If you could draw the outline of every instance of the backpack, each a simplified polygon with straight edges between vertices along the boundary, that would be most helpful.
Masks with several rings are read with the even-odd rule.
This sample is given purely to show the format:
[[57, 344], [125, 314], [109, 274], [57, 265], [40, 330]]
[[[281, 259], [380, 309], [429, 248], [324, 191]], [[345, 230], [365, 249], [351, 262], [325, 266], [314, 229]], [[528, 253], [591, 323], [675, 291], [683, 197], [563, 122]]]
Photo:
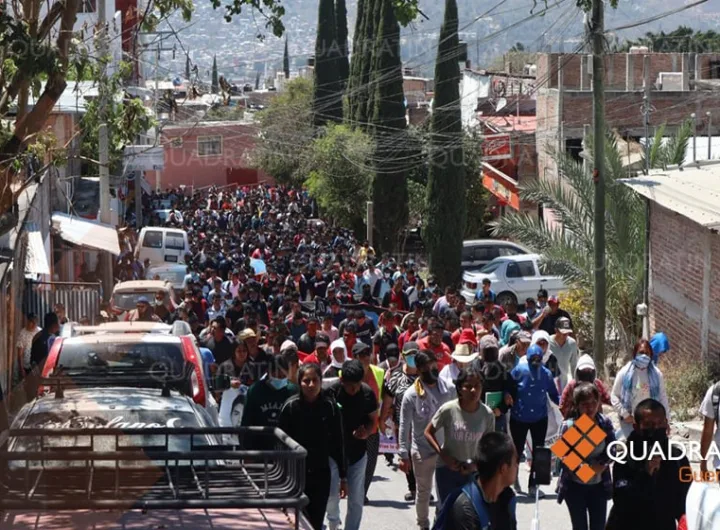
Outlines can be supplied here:
[[[432, 530], [445, 530], [449, 514], [452, 510], [455, 502], [462, 493], [465, 493], [471, 501], [480, 522], [479, 530], [490, 530], [490, 517], [485, 503], [474, 478], [467, 484], [451, 493], [446, 499], [442, 507], [436, 517]], [[516, 499], [513, 497], [509, 507], [514, 514]]]

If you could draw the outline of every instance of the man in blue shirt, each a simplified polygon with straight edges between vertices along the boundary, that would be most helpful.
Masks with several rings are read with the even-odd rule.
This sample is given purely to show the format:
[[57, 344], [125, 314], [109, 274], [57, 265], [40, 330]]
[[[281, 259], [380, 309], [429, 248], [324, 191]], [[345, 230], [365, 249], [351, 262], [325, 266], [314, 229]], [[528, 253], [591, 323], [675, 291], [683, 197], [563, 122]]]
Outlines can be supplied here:
[[476, 301], [484, 302], [488, 300], [495, 302], [496, 296], [495, 292], [491, 288], [491, 280], [487, 278], [482, 280], [482, 286], [480, 290], [478, 290], [475, 296]]
[[[551, 372], [542, 364], [543, 356], [543, 349], [537, 345], [532, 345], [528, 350], [526, 355], [528, 363], [519, 362], [510, 372], [517, 385], [517, 394], [511, 410], [510, 430], [518, 455], [523, 454], [527, 432], [531, 434], [533, 448], [544, 446], [548, 425], [548, 396], [555, 405], [559, 403], [558, 391]], [[528, 496], [535, 496], [536, 485], [532, 473], [529, 479]], [[519, 481], [515, 483], [516, 490], [520, 490]], [[544, 497], [543, 493], [539, 492], [540, 497]]]

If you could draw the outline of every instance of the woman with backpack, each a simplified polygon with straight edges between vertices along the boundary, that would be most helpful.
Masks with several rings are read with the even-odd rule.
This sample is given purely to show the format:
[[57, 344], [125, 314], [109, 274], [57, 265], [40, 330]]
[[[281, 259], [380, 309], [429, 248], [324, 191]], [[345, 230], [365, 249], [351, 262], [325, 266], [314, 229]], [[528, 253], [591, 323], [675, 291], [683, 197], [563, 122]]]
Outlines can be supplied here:
[[611, 420], [601, 413], [601, 397], [598, 388], [591, 382], [582, 382], [575, 387], [573, 393], [573, 417], [563, 422], [562, 433], [573, 427], [579, 418], [586, 416], [593, 420], [604, 432], [606, 436], [584, 460], [595, 474], [587, 481], [580, 479], [575, 471], [562, 466], [557, 488], [557, 502], [560, 503], [564, 500], [568, 508], [573, 530], [604, 530], [607, 517], [607, 502], [612, 496], [612, 481], [609, 465], [610, 461], [606, 449], [616, 438]]

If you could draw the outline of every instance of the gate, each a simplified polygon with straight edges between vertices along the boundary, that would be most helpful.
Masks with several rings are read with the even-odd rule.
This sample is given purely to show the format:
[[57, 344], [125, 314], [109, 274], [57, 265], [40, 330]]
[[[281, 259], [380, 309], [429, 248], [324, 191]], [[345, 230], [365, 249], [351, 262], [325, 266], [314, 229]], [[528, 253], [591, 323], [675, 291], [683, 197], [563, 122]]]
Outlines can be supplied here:
[[59, 303], [63, 304], [66, 310], [66, 315], [69, 321], [78, 322], [81, 318], [86, 317], [90, 320], [90, 323], [94, 325], [100, 313], [100, 306], [102, 290], [100, 283], [54, 282], [45, 282], [27, 281], [23, 301], [23, 309], [26, 314], [32, 312], [38, 316], [40, 327], [42, 325], [45, 314], [52, 311], [55, 305]]

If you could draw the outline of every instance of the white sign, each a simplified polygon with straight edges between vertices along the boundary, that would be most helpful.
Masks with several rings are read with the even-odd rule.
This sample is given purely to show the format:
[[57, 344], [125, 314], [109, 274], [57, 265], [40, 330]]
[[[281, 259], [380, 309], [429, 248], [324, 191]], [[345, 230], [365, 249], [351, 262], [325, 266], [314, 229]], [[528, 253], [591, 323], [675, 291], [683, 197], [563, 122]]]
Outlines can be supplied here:
[[164, 170], [164, 150], [163, 146], [142, 145], [127, 145], [124, 150], [124, 165], [125, 171], [139, 171], [160, 170]]

